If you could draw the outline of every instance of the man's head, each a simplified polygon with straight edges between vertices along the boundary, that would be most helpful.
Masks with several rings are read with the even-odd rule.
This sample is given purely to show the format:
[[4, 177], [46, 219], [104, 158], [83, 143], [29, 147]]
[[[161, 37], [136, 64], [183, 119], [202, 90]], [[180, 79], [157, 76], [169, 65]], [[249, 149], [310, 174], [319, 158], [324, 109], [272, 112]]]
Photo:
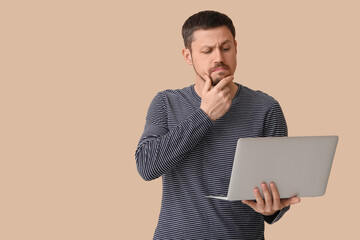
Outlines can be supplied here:
[[224, 14], [213, 11], [204, 11], [193, 15], [186, 20], [182, 29], [182, 34], [184, 39], [185, 49], [183, 49], [183, 55], [188, 64], [192, 65], [197, 75], [197, 81], [205, 81], [204, 78], [205, 75], [209, 76], [212, 81], [212, 84], [215, 85], [223, 78], [234, 74], [236, 67], [236, 52], [235, 29], [231, 19]]
[[233, 24], [231, 19], [226, 15], [219, 12], [213, 11], [201, 11], [191, 16], [187, 19], [183, 25], [182, 30], [182, 34], [184, 42], [185, 47], [191, 51], [191, 44], [193, 40], [193, 33], [198, 30], [204, 30], [213, 29], [219, 27], [225, 26], [229, 29], [232, 34], [235, 40], [235, 28]]

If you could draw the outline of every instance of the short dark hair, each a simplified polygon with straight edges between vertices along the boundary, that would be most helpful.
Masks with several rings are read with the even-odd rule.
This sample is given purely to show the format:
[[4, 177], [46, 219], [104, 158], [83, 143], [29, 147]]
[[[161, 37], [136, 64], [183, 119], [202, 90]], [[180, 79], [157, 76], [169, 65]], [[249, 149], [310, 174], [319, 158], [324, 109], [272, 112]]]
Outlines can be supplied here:
[[183, 25], [182, 30], [182, 34], [184, 42], [185, 47], [191, 50], [191, 46], [193, 34], [196, 30], [201, 30], [199, 29], [205, 30], [225, 26], [230, 30], [235, 40], [235, 28], [231, 19], [226, 15], [222, 13], [214, 11], [207, 11], [202, 11], [195, 14], [191, 16], [187, 19]]

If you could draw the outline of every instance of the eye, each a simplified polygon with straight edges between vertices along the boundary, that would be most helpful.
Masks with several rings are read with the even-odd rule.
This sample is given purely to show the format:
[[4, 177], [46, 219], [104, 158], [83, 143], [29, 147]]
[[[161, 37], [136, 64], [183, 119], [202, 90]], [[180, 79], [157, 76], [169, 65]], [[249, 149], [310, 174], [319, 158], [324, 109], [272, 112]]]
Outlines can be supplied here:
[[207, 49], [203, 51], [203, 53], [207, 54], [211, 53], [211, 49]]
[[227, 48], [223, 48], [223, 51], [227, 51], [231, 49], [228, 47]]

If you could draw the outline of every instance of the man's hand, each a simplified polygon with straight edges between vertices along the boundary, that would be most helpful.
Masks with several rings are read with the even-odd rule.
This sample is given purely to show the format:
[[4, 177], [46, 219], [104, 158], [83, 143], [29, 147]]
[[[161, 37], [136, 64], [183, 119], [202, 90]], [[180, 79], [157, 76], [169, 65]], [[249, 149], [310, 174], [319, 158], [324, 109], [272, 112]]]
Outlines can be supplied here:
[[272, 194], [270, 192], [268, 187], [266, 183], [262, 183], [261, 186], [262, 191], [264, 196], [264, 200], [260, 193], [260, 190], [257, 188], [254, 189], [254, 194], [256, 201], [257, 202], [246, 200], [247, 201], [242, 201], [243, 203], [248, 205], [255, 210], [255, 211], [268, 216], [272, 215], [279, 210], [280, 210], [290, 205], [295, 204], [300, 202], [302, 200], [298, 197], [294, 197], [285, 199], [280, 199], [280, 196], [276, 186], [273, 182], [271, 182], [270, 187]]
[[216, 86], [212, 88], [212, 85], [210, 77], [206, 75], [205, 78], [206, 82], [202, 92], [202, 98], [200, 108], [209, 116], [212, 121], [216, 120], [223, 116], [229, 109], [231, 105], [232, 100], [231, 96], [230, 85], [234, 78], [233, 76], [229, 76], [221, 80]]

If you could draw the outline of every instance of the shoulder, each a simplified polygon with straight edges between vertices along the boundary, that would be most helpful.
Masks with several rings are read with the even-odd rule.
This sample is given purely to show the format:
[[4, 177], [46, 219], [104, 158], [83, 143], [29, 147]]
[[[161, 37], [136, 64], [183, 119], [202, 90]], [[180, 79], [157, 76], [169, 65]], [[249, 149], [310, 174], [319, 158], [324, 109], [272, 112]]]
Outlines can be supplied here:
[[158, 93], [164, 97], [173, 98], [181, 98], [186, 97], [191, 94], [191, 86], [188, 86], [181, 89], [167, 89]]
[[262, 91], [258, 90], [254, 90], [248, 87], [241, 85], [240, 84], [241, 90], [240, 95], [242, 95], [242, 99], [244, 102], [244, 100], [248, 101], [252, 104], [258, 104], [270, 107], [273, 105], [278, 103], [276, 99], [268, 94]]
[[172, 102], [178, 102], [178, 101], [182, 102], [186, 102], [193, 101], [194, 96], [192, 88], [192, 86], [188, 86], [181, 89], [168, 89], [158, 92], [155, 98], [157, 98], [163, 102], [164, 104]]

